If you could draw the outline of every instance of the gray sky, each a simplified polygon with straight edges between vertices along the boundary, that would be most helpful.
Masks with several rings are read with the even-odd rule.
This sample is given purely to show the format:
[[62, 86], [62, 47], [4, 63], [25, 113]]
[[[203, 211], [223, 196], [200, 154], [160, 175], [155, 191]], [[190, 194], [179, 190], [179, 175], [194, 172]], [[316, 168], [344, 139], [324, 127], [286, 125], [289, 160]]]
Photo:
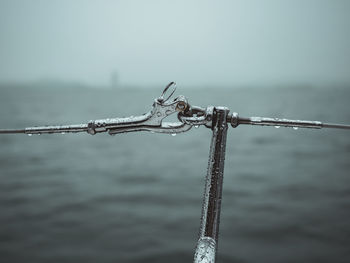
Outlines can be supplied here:
[[66, 81], [80, 81], [92, 85], [109, 83], [112, 72], [117, 70], [121, 83], [143, 85], [164, 84], [174, 79], [183, 85], [206, 85], [304, 83], [313, 84], [350, 83], [350, 1], [294, 0], [287, 1], [281, 0], [203, 1], [130, 0], [120, 1], [36, 0], [20, 1], [10, 0], [6, 1], [0, 0], [0, 81], [29, 81], [45, 78], [59, 79]]

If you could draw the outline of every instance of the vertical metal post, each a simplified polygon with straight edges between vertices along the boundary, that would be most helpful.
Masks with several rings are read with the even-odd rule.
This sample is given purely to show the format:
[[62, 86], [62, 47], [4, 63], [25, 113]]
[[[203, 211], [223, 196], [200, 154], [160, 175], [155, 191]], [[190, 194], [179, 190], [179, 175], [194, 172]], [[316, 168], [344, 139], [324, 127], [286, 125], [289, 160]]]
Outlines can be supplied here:
[[214, 263], [215, 261], [218, 244], [218, 240], [220, 217], [224, 168], [224, 164], [227, 132], [228, 125], [227, 124], [227, 117], [229, 109], [225, 107], [215, 107], [213, 114], [213, 121], [212, 128], [213, 132], [212, 137], [209, 156], [208, 167], [203, 201], [201, 222], [200, 231], [194, 258], [194, 263]]

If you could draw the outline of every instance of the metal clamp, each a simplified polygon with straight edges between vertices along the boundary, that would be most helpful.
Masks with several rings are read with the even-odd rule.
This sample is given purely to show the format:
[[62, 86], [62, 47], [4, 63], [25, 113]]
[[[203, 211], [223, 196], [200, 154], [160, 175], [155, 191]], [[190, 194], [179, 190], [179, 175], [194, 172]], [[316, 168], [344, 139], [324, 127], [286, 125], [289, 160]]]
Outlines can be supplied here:
[[204, 125], [209, 128], [212, 126], [214, 106], [209, 106], [205, 109], [200, 107], [194, 106], [190, 106], [188, 110], [180, 113], [178, 115], [179, 120], [184, 123], [194, 126]]
[[100, 120], [94, 121], [89, 123], [90, 127], [93, 127], [92, 132], [108, 131], [108, 133], [112, 135], [120, 133], [138, 131], [147, 131], [159, 133], [163, 133], [174, 134], [183, 132], [187, 131], [193, 127], [188, 124], [181, 122], [163, 122], [164, 119], [172, 114], [176, 113], [180, 113], [184, 111], [188, 106], [187, 100], [184, 96], [180, 96], [176, 97], [173, 101], [164, 100], [162, 96], [155, 100], [153, 104], [153, 109], [149, 112], [143, 115], [134, 117], [123, 118], [119, 118], [108, 120]]
[[[92, 135], [98, 133], [107, 132], [111, 135], [130, 132], [141, 131], [148, 131], [158, 133], [175, 134], [188, 131], [192, 128], [192, 125], [184, 122], [164, 122], [163, 120], [167, 117], [175, 113], [181, 114], [190, 108], [186, 98], [180, 95], [174, 99], [170, 99], [175, 92], [176, 86], [174, 82], [170, 82], [163, 91], [160, 97], [154, 100], [153, 107], [151, 111], [140, 116], [134, 116], [123, 118], [110, 118], [90, 121], [86, 124], [49, 126], [33, 127], [29, 127], [24, 129], [10, 130], [0, 130], [0, 133], [24, 133], [29, 135], [36, 134], [68, 133], [87, 132]], [[173, 89], [168, 96], [165, 96], [171, 86]]]

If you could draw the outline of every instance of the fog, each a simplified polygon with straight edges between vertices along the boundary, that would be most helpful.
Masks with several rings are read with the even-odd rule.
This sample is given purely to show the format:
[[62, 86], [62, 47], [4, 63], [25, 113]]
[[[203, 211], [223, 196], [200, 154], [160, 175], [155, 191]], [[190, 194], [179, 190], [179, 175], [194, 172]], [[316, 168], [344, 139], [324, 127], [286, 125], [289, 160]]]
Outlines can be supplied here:
[[228, 86], [241, 85], [292, 85], [304, 84], [317, 86], [326, 85], [350, 84], [350, 15], [350, 1], [319, 1], [313, 0], [277, 1], [160, 1], [57, 1], [16, 1], [0, 1], [0, 82], [29, 82], [41, 80], [56, 80], [82, 83], [94, 86], [109, 85], [112, 79], [122, 84], [143, 86], [162, 85], [174, 80], [183, 86], [220, 85]]

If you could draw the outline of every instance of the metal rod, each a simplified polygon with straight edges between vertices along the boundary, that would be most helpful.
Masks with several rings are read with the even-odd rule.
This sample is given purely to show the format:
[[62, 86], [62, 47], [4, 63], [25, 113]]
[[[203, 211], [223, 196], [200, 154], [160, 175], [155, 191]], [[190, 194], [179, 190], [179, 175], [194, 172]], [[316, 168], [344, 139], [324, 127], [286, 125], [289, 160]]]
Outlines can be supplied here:
[[32, 134], [42, 134], [63, 133], [68, 133], [85, 132], [89, 129], [87, 124], [78, 124], [76, 125], [70, 125], [50, 126], [30, 127], [23, 129], [0, 129], [0, 134], [1, 134], [22, 133], [31, 135]]
[[284, 119], [278, 118], [258, 117], [254, 117], [246, 118], [238, 117], [237, 113], [229, 116], [229, 120], [232, 126], [236, 127], [241, 124], [246, 124], [264, 126], [286, 127], [301, 128], [312, 128], [316, 129], [327, 128], [346, 129], [350, 129], [350, 125], [343, 124], [323, 123], [319, 121], [297, 120]]
[[86, 124], [78, 124], [74, 125], [68, 125], [52, 126], [32, 127], [26, 128], [25, 131], [26, 134], [42, 134], [61, 133], [71, 133], [84, 132], [88, 131], [88, 125]]
[[227, 117], [229, 109], [225, 107], [216, 107], [214, 111], [212, 129], [213, 131], [211, 143], [209, 157], [207, 174], [203, 201], [200, 231], [194, 258], [194, 263], [214, 263], [215, 261], [218, 244], [219, 227], [221, 207], [224, 166], [226, 143], [228, 125], [227, 124]]
[[255, 117], [245, 118], [239, 117], [238, 120], [238, 124], [246, 124], [264, 126], [271, 126], [280, 127], [278, 126], [287, 127], [307, 128], [311, 128], [320, 129], [324, 126], [322, 126], [322, 122], [317, 121], [295, 120], [276, 118], [259, 117]]

